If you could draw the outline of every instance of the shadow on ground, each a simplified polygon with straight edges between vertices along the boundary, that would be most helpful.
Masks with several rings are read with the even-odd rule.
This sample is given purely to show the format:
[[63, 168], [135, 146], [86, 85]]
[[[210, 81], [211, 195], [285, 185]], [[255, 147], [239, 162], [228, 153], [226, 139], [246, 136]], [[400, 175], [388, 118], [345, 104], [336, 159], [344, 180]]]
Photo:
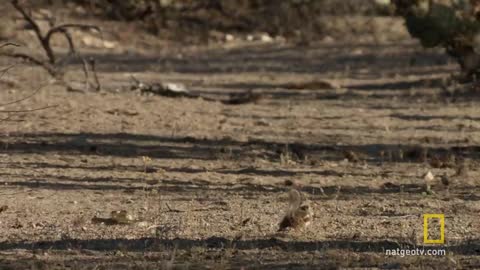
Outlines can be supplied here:
[[[314, 241], [310, 242], [302, 241], [287, 241], [273, 237], [269, 239], [243, 240], [232, 240], [221, 237], [211, 237], [203, 240], [183, 239], [168, 239], [152, 238], [130, 239], [103, 239], [81, 240], [72, 239], [55, 241], [29, 242], [21, 242], [17, 243], [7, 242], [0, 243], [0, 250], [8, 250], [17, 249], [34, 250], [38, 249], [45, 250], [51, 250], [84, 249], [102, 251], [124, 250], [129, 251], [154, 251], [160, 248], [175, 248], [181, 250], [187, 250], [197, 247], [218, 249], [231, 248], [241, 250], [264, 249], [274, 248], [292, 252], [315, 251], [320, 251], [324, 249], [340, 249], [353, 250], [357, 252], [371, 252], [384, 253], [386, 249], [414, 249], [416, 248], [428, 250], [437, 248], [430, 246], [415, 245], [400, 241], [382, 240], [363, 241], [359, 240], [336, 240]], [[468, 255], [480, 255], [480, 238], [449, 245], [446, 246], [447, 250], [455, 254]]]
[[[92, 155], [126, 157], [134, 158], [144, 156], [159, 159], [182, 159], [215, 160], [219, 158], [219, 154], [229, 150], [232, 155], [240, 158], [251, 157], [251, 149], [259, 150], [259, 155], [272, 161], [278, 161], [280, 154], [289, 151], [293, 157], [301, 161], [307, 157], [337, 161], [345, 160], [348, 151], [357, 153], [359, 161], [374, 162], [386, 162], [390, 160], [382, 160], [381, 152], [395, 151], [402, 150], [404, 156], [394, 162], [418, 162], [418, 156], [425, 152], [426, 157], [440, 156], [449, 154], [465, 158], [480, 159], [480, 146], [475, 145], [444, 147], [425, 147], [417, 145], [395, 144], [334, 145], [328, 144], [310, 144], [298, 142], [289, 143], [252, 139], [246, 142], [234, 140], [229, 138], [217, 139], [186, 137], [169, 137], [150, 135], [119, 133], [109, 133], [105, 134], [95, 133], [43, 133], [39, 134], [33, 133], [10, 133], [7, 141], [0, 139], [3, 153], [46, 154], [50, 153], [74, 155]], [[257, 170], [260, 175], [287, 175], [290, 173], [281, 171], [273, 172]], [[251, 173], [255, 173], [254, 169]]]
[[[421, 50], [416, 44], [378, 44], [374, 45], [368, 44], [351, 44], [339, 45], [319, 44], [313, 46], [300, 48], [288, 45], [264, 45], [248, 46], [231, 49], [211, 49], [178, 57], [173, 54], [165, 55], [111, 54], [91, 54], [85, 56], [94, 58], [99, 62], [98, 70], [105, 72], [126, 72], [167, 71], [197, 74], [252, 72], [293, 73], [344, 72], [348, 69], [355, 78], [367, 79], [366, 78], [376, 79], [380, 71], [402, 69], [402, 75], [418, 75], [423, 72], [417, 69], [428, 67], [428, 74], [436, 69], [445, 71], [445, 66], [449, 61], [448, 57], [443, 53]], [[354, 49], [363, 51], [358, 54], [351, 54]], [[366, 67], [369, 71], [368, 73], [362, 72]], [[72, 62], [72, 64], [81, 64], [81, 62]]]
[[[237, 160], [241, 160], [249, 156], [252, 149], [274, 162], [278, 162], [281, 154], [285, 151], [285, 145], [260, 140], [245, 142], [241, 142], [229, 139], [225, 140], [198, 139], [190, 137], [178, 138], [119, 133], [115, 134], [101, 134], [85, 133], [71, 134], [54, 133], [50, 134], [21, 134], [17, 137], [12, 133], [9, 138], [10, 142], [2, 152], [10, 154], [14, 153], [47, 155], [51, 154], [70, 155], [102, 155], [137, 158], [144, 155], [157, 159], [183, 159], [214, 160], [218, 159], [217, 154], [231, 148]], [[164, 192], [220, 191], [248, 196], [256, 192], [280, 192], [285, 189], [280, 185], [262, 185], [250, 183], [219, 183], [198, 179], [194, 181], [179, 181], [160, 176], [158, 182], [147, 187], [136, 177], [80, 177], [58, 174], [54, 175], [46, 174], [33, 176], [16, 172], [1, 172], [0, 176], [7, 179], [14, 178], [27, 179], [22, 181], [2, 180], [3, 184], [11, 186], [60, 190], [79, 189], [102, 190], [146, 191], [155, 189]], [[316, 162], [323, 160], [344, 161], [347, 152], [352, 151], [362, 157], [351, 163], [360, 165], [371, 162], [378, 164], [385, 162], [378, 155], [379, 151], [390, 151], [390, 149], [417, 149], [409, 145], [391, 145], [377, 144], [345, 146], [336, 146], [313, 144], [292, 143], [288, 147], [292, 157], [302, 164], [300, 169], [284, 169], [278, 168], [266, 169], [251, 167], [237, 169], [231, 168], [208, 169], [210, 173], [252, 176], [268, 176], [289, 178], [306, 174], [340, 177], [347, 175], [368, 178], [373, 174], [357, 170], [350, 172], [338, 172], [334, 170], [316, 169]], [[424, 190], [423, 184], [399, 184], [389, 183], [381, 187], [359, 186], [343, 186], [339, 185], [318, 187], [305, 185], [304, 191], [314, 195], [319, 195], [318, 199], [348, 199], [349, 194], [361, 195], [399, 193], [421, 194]], [[108, 165], [97, 165], [86, 162], [63, 163], [35, 162], [26, 161], [21, 163], [3, 162], [6, 167], [21, 169], [49, 168], [62, 169], [78, 169], [90, 171], [118, 171], [142, 173], [142, 166]], [[428, 148], [430, 155], [448, 156], [452, 154], [460, 157], [478, 158], [480, 146], [466, 146], [464, 147], [440, 148]], [[207, 169], [201, 167], [189, 167], [153, 166], [152, 171], [163, 170], [167, 172], [175, 172], [192, 174], [206, 173]], [[468, 200], [480, 200], [474, 189], [465, 187], [457, 187], [451, 190], [452, 196]], [[393, 162], [419, 162], [416, 156], [409, 157], [406, 153], [406, 158]]]

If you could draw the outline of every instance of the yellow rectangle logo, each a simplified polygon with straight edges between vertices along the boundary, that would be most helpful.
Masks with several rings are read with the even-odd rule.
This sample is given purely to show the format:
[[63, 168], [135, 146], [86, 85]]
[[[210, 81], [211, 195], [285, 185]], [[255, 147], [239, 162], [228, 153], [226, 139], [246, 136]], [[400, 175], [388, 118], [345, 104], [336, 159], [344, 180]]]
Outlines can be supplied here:
[[[424, 219], [424, 243], [427, 244], [444, 244], [445, 240], [445, 219], [444, 214], [425, 214], [423, 215]], [[429, 239], [428, 224], [429, 219], [439, 219], [440, 225], [440, 239]]]

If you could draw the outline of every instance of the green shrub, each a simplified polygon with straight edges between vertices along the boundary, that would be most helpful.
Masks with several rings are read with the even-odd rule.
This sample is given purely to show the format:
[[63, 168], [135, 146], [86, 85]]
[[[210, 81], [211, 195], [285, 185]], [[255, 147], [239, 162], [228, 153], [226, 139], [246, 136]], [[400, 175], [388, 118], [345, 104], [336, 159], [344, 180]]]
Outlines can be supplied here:
[[460, 65], [465, 79], [471, 80], [479, 76], [480, 70], [480, 26], [479, 15], [480, 1], [474, 0], [453, 0], [449, 1], [417, 0], [393, 0], [399, 14], [405, 18], [406, 26], [411, 36], [418, 39], [424, 47], [428, 48], [439, 47], [443, 47], [449, 55], [455, 58]]

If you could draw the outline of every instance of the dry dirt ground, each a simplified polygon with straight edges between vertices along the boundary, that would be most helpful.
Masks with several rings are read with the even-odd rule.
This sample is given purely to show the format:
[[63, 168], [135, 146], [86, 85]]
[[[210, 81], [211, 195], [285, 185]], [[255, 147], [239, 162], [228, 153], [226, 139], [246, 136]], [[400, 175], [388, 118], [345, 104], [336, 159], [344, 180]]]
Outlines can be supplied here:
[[[229, 43], [194, 47], [171, 46], [128, 48], [123, 50], [83, 49], [96, 59], [104, 91], [78, 93], [51, 84], [29, 99], [2, 109], [18, 110], [57, 105], [49, 109], [22, 114], [10, 114], [11, 119], [1, 122], [0, 151], [0, 269], [231, 269], [315, 269], [376, 267], [388, 269], [480, 269], [480, 159], [480, 100], [475, 96], [448, 97], [441, 90], [442, 80], [457, 69], [441, 52], [423, 50], [410, 40], [392, 43], [358, 42], [338, 42], [327, 40], [304, 48], [280, 42]], [[208, 97], [227, 99], [230, 93], [252, 90], [263, 95], [258, 102], [240, 105], [229, 105], [207, 100], [143, 95], [130, 89], [132, 75], [145, 82], [168, 82], [183, 83], [194, 92]], [[313, 203], [315, 217], [313, 223], [303, 230], [277, 234], [278, 224], [287, 208], [285, 180], [295, 181]], [[20, 63], [5, 76], [0, 98], [2, 104], [25, 96], [50, 78], [41, 70]], [[426, 212], [445, 214], [445, 245], [423, 245], [423, 216]], [[447, 256], [386, 256], [385, 249], [446, 249]], [[99, 221], [118, 210], [127, 210], [138, 222], [122, 225]], [[319, 80], [328, 80], [340, 87], [328, 90], [306, 85], [292, 89], [291, 85]], [[432, 182], [432, 194], [426, 194], [422, 175], [430, 170], [437, 177]], [[81, 76], [80, 66], [71, 62], [69, 78], [76, 81]], [[458, 166], [454, 159], [464, 161], [466, 173], [455, 176]], [[439, 179], [445, 174], [451, 179], [447, 189]]]

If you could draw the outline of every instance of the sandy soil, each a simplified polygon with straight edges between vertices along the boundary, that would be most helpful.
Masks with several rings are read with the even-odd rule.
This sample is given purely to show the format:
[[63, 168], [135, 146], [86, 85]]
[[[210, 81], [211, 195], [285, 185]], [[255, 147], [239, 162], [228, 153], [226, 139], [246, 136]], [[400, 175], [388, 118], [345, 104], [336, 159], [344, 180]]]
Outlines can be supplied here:
[[[26, 101], [2, 108], [13, 110], [31, 109], [51, 105], [56, 107], [31, 113], [11, 114], [10, 120], [1, 122], [0, 151], [0, 264], [2, 269], [196, 269], [201, 268], [320, 269], [361, 267], [439, 269], [480, 269], [480, 181], [479, 160], [480, 110], [475, 96], [449, 98], [441, 93], [442, 80], [457, 69], [441, 52], [423, 50], [411, 41], [391, 43], [345, 43], [328, 40], [304, 48], [283, 43], [244, 42], [191, 47], [131, 47], [120, 43], [114, 50], [83, 48], [85, 53], [97, 59], [99, 75], [104, 89], [100, 92], [73, 92], [51, 84]], [[183, 83], [195, 93], [220, 100], [228, 99], [229, 94], [252, 90], [263, 95], [258, 102], [235, 106], [207, 100], [143, 95], [130, 90], [132, 75], [142, 81]], [[287, 208], [285, 180], [295, 181], [313, 203], [315, 217], [313, 223], [303, 230], [277, 233], [278, 224]], [[43, 70], [20, 64], [3, 78], [17, 83], [2, 86], [0, 97], [3, 103], [26, 96], [49, 79]], [[445, 214], [445, 245], [431, 246], [423, 245], [423, 216], [426, 212]], [[447, 256], [386, 256], [385, 249], [446, 248]], [[126, 225], [95, 222], [118, 210], [127, 210], [137, 221]], [[335, 89], [292, 89], [288, 86], [326, 79], [339, 87]], [[426, 194], [422, 175], [429, 170], [437, 177], [431, 182], [433, 194]], [[70, 63], [69, 79], [80, 82], [81, 70], [77, 63]], [[464, 161], [466, 173], [455, 177], [459, 161]], [[440, 176], [447, 174], [451, 185], [443, 186]], [[2, 66], [10, 63], [2, 58]]]

